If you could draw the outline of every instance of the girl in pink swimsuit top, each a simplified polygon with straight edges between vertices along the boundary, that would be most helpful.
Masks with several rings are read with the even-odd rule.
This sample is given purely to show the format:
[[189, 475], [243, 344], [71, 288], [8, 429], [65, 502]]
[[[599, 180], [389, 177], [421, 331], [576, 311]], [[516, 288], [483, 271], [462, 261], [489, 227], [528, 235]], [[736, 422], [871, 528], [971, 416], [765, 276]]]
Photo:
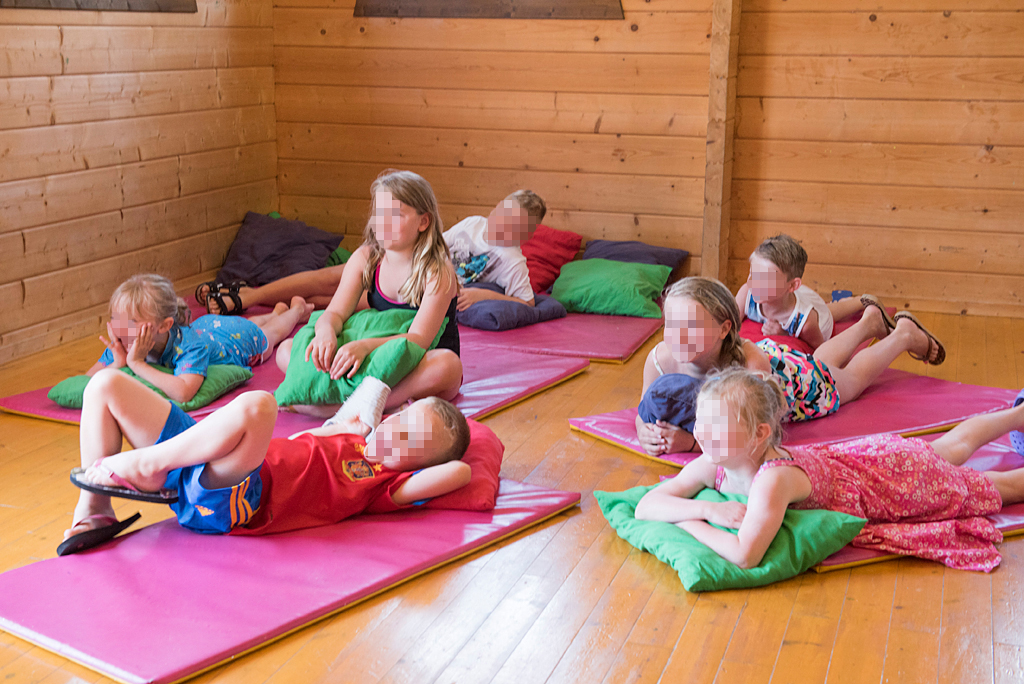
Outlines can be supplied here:
[[[743, 568], [756, 567], [779, 530], [787, 508], [835, 510], [869, 520], [852, 544], [860, 547], [937, 560], [953, 568], [991, 571], [1001, 559], [994, 546], [1003, 537], [986, 516], [999, 511], [1003, 505], [1024, 501], [1024, 469], [983, 473], [961, 466], [976, 449], [1010, 431], [1024, 428], [1024, 405], [971, 418], [933, 442], [884, 434], [838, 443], [781, 448], [781, 418], [788, 407], [783, 393], [774, 381], [743, 369], [730, 369], [708, 379], [698, 396], [694, 434], [704, 453], [674, 477], [646, 494], [636, 508], [636, 518], [673, 522], [726, 559]], [[691, 498], [706, 486], [748, 497], [747, 503], [698, 501]], [[737, 535], [717, 529], [708, 523], [739, 530]]]

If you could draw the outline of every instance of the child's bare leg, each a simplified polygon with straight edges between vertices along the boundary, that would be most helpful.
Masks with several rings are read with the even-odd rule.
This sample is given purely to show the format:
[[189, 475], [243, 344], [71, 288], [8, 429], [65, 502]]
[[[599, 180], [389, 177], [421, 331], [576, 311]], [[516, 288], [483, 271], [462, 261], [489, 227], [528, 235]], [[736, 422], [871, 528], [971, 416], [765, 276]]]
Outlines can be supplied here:
[[1024, 501], [1024, 468], [1020, 468], [1015, 470], [1003, 472], [991, 471], [984, 472], [984, 475], [992, 481], [1000, 495], [1004, 506]]
[[[200, 482], [210, 489], [232, 486], [240, 482], [262, 463], [272, 435], [277, 413], [277, 406], [272, 394], [260, 391], [244, 393], [224, 407], [188, 429], [167, 441], [111, 456], [104, 460], [104, 465], [142, 491], [155, 491], [164, 485], [168, 471], [192, 465], [206, 464]], [[112, 485], [116, 484], [102, 471], [93, 468], [85, 473], [84, 478], [97, 483]]]
[[931, 447], [941, 456], [955, 465], [962, 465], [977, 449], [1011, 431], [1024, 429], [1024, 404], [1015, 407], [968, 418], [933, 442]]
[[269, 313], [250, 316], [246, 318], [251, 322], [262, 328], [264, 324], [272, 320], [276, 317], [286, 312], [289, 308], [288, 304], [279, 301], [274, 307], [273, 311]]
[[263, 355], [263, 361], [269, 359], [274, 353], [275, 348], [285, 339], [289, 336], [296, 325], [303, 320], [307, 318], [314, 308], [301, 297], [296, 296], [291, 299], [290, 307], [282, 313], [274, 316], [268, 321], [260, 326], [268, 340], [268, 348]]
[[457, 395], [461, 386], [463, 371], [461, 360], [455, 353], [447, 349], [435, 349], [428, 352], [412, 372], [400, 381], [392, 390], [385, 407], [386, 412], [398, 407], [411, 400], [434, 396], [450, 401]]
[[[321, 300], [324, 307], [328, 304], [338, 287], [344, 268], [344, 264], [290, 275], [257, 288], [243, 287], [239, 289], [239, 295], [244, 309], [256, 305], [272, 306], [278, 302], [287, 301], [296, 296], [301, 297], [318, 305]], [[217, 309], [216, 303], [212, 302], [212, 308]], [[222, 313], [212, 309], [210, 313]]]
[[909, 319], [899, 319], [896, 328], [888, 336], [854, 356], [844, 369], [830, 366], [838, 390], [841, 402], [844, 404], [854, 400], [901, 354], [906, 351], [912, 351], [919, 355], [929, 356], [930, 352], [934, 354], [928, 336]]
[[835, 321], [839, 321], [854, 315], [864, 310], [864, 306], [861, 302], [859, 297], [848, 297], [837, 301], [829, 302], [827, 305]]
[[842, 368], [849, 363], [856, 350], [863, 342], [876, 338], [884, 338], [889, 333], [880, 311], [874, 307], [869, 307], [864, 313], [861, 319], [846, 330], [832, 337], [817, 348], [814, 353], [814, 358], [825, 363], [831, 370]]
[[[98, 372], [90, 381], [85, 389], [80, 429], [80, 454], [82, 467], [87, 468], [99, 459], [121, 453], [122, 437], [135, 447], [151, 445], [158, 439], [171, 409], [171, 404], [137, 380], [117, 370], [105, 369]], [[75, 508], [73, 529], [82, 521], [92, 515], [115, 516], [109, 497], [80, 490], [79, 500]], [[79, 533], [95, 526], [87, 523]], [[64, 538], [70, 536], [72, 530], [67, 530]]]

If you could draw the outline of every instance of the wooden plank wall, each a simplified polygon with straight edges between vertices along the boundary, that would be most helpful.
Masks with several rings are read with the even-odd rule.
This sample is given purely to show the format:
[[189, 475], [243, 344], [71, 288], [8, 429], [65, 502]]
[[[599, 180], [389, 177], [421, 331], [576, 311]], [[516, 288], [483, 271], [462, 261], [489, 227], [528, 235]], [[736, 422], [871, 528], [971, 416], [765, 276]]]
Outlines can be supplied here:
[[730, 273], [734, 287], [746, 277], [746, 258], [763, 237], [783, 231], [803, 240], [811, 258], [806, 278], [816, 290], [826, 294], [835, 287], [879, 294], [894, 304], [934, 311], [1024, 316], [1024, 46], [1024, 16], [1018, 3], [984, 0], [744, 0], [741, 24]]
[[519, 187], [529, 187], [544, 196], [549, 206], [548, 226], [573, 230], [589, 238], [634, 239], [685, 248], [695, 253], [687, 271], [700, 272], [711, 0], [623, 0], [626, 21], [352, 18], [353, 0], [276, 0], [274, 12], [275, 68], [281, 213], [330, 230], [360, 235], [366, 222], [370, 182], [385, 167], [411, 168], [425, 176], [438, 194], [446, 227], [468, 215], [486, 213], [498, 200]]
[[0, 41], [6, 56], [0, 63], [0, 363], [98, 331], [111, 292], [125, 278], [138, 271], [160, 271], [181, 284], [218, 268], [246, 210], [271, 211], [277, 204], [271, 0], [200, 0], [197, 14], [0, 9]]

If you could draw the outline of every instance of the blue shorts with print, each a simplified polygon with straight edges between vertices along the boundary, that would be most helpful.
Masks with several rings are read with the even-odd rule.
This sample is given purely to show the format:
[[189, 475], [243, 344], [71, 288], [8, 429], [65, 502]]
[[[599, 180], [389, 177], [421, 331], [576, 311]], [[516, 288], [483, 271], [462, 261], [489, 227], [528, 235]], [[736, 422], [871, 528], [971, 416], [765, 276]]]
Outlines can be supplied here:
[[[179, 500], [170, 506], [175, 511], [180, 525], [195, 532], [211, 534], [225, 534], [238, 525], [245, 525], [259, 506], [262, 490], [259, 468], [251, 472], [242, 482], [231, 487], [208, 489], [201, 484], [200, 479], [206, 464], [199, 464], [169, 471], [163, 487], [178, 490]], [[197, 422], [176, 405], [172, 404], [170, 414], [156, 443], [166, 441], [194, 426]]]

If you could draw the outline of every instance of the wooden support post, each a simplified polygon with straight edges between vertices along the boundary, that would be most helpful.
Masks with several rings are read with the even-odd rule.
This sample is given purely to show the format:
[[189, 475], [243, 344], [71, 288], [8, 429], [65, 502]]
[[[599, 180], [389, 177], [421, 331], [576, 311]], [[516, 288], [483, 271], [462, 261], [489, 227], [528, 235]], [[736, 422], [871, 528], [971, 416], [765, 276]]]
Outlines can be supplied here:
[[736, 86], [741, 0], [714, 0], [712, 12], [712, 30], [710, 56], [703, 227], [701, 265], [701, 275], [724, 280], [727, 272], [729, 248], [731, 181], [733, 162], [733, 139], [735, 119]]

